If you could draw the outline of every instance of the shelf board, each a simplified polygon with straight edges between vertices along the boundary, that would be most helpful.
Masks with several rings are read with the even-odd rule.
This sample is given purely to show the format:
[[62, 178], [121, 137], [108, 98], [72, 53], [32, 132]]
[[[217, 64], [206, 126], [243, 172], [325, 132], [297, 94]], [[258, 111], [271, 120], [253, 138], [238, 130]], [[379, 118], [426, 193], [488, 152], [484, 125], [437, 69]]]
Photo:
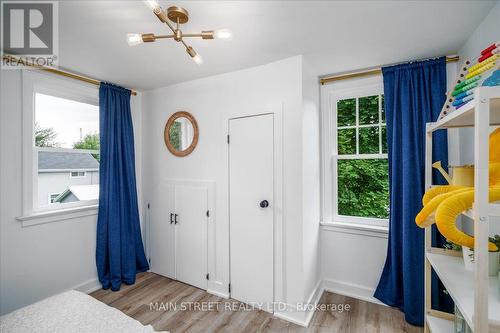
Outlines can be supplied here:
[[[428, 132], [432, 132], [441, 129], [460, 127], [470, 127], [474, 126], [474, 117], [476, 100], [473, 100], [468, 103], [457, 110], [453, 111], [441, 119], [433, 123], [430, 123], [427, 129]], [[482, 93], [488, 91], [488, 96], [496, 96], [490, 98], [490, 125], [500, 125], [500, 86], [498, 87], [480, 87], [476, 89], [475, 94], [476, 96], [479, 89]]]
[[[471, 328], [473, 328], [474, 306], [474, 272], [465, 270], [463, 258], [428, 252], [426, 256], [432, 267], [437, 274], [467, 322]], [[498, 293], [498, 277], [489, 277], [489, 289], [488, 308], [490, 329], [494, 327], [495, 331], [500, 329], [500, 299]]]
[[[488, 209], [489, 210], [490, 222], [500, 221], [500, 205], [499, 201], [494, 203], [490, 203]], [[473, 209], [469, 209], [461, 213], [464, 215], [472, 219], [473, 219]]]
[[489, 205], [490, 215], [500, 217], [500, 203], [494, 202], [496, 203], [492, 203]]
[[431, 333], [454, 333], [454, 322], [449, 320], [433, 316], [429, 314], [426, 315], [426, 319], [428, 326], [428, 327]]

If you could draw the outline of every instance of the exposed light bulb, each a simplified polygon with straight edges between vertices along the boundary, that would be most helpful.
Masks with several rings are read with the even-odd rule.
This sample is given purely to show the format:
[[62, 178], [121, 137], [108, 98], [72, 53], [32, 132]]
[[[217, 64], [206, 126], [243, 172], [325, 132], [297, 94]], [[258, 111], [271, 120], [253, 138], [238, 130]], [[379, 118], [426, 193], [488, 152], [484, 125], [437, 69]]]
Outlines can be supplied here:
[[197, 54], [193, 57], [192, 56], [193, 61], [197, 64], [200, 65], [204, 62], [203, 61], [202, 57], [198, 54]]
[[203, 59], [202, 58], [191, 46], [187, 46], [186, 48], [186, 52], [190, 55], [194, 62], [200, 65], [203, 63]]
[[160, 7], [157, 1], [155, 0], [144, 0], [144, 1], [149, 8], [153, 10], [154, 10]]
[[127, 42], [129, 46], [134, 46], [143, 43], [142, 35], [141, 34], [133, 33], [128, 33], [127, 36]]
[[232, 38], [232, 34], [230, 30], [226, 29], [219, 29], [214, 32], [214, 38], [219, 39], [226, 39], [230, 40]]

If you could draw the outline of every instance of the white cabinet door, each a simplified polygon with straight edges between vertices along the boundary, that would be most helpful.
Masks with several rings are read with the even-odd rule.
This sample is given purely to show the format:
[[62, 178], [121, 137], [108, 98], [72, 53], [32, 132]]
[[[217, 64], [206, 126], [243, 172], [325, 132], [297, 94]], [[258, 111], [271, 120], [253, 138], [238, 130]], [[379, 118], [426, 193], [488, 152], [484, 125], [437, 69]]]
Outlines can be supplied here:
[[231, 297], [246, 303], [257, 303], [263, 310], [272, 311], [273, 293], [273, 243], [274, 217], [273, 186], [273, 159], [274, 155], [273, 114], [233, 119], [229, 123], [229, 143], [230, 239], [230, 265]]
[[150, 267], [151, 271], [158, 274], [172, 278], [175, 278], [175, 251], [174, 236], [175, 228], [170, 219], [170, 214], [174, 212], [174, 198], [175, 186], [166, 182], [160, 182], [153, 190], [151, 194], [149, 213], [149, 224], [150, 252], [151, 262]]
[[176, 254], [176, 279], [183, 282], [203, 289], [207, 289], [207, 238], [208, 218], [207, 214], [208, 208], [208, 188], [203, 186], [177, 185], [175, 191], [175, 206], [176, 222], [175, 226], [176, 230], [175, 234]]

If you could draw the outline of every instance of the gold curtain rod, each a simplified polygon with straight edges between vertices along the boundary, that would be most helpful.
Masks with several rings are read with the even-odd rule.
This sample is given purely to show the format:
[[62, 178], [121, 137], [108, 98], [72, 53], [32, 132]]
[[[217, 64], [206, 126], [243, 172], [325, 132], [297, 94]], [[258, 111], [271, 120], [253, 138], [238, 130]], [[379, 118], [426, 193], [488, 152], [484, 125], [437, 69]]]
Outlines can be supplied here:
[[[336, 75], [325, 77], [319, 79], [320, 84], [323, 85], [326, 83], [337, 81], [354, 78], [375, 75], [383, 73], [381, 67], [378, 68], [376, 68], [363, 71], [354, 72], [343, 74]], [[460, 61], [459, 60], [459, 56], [447, 56], [446, 58], [446, 62], [448, 63], [452, 63]]]
[[[92, 84], [99, 86], [101, 83], [101, 81], [91, 78], [65, 71], [49, 67], [38, 65], [32, 63], [26, 62], [19, 58], [17, 58], [11, 55], [3, 55], [3, 59], [7, 62], [17, 62], [22, 64], [26, 66], [32, 67], [37, 69], [55, 74], [74, 79]], [[135, 96], [138, 92], [131, 90], [131, 94]]]

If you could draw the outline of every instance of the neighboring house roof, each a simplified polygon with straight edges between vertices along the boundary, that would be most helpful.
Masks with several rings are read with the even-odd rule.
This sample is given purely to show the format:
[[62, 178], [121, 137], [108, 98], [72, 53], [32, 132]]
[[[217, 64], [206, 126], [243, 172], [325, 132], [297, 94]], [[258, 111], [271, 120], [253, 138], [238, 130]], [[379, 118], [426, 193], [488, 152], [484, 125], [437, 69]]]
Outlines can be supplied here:
[[97, 169], [99, 168], [99, 164], [97, 160], [89, 153], [80, 153], [60, 152], [56, 152], [38, 151], [38, 170], [74, 170]]
[[80, 201], [87, 200], [93, 200], [99, 198], [99, 184], [95, 184], [91, 185], [74, 185], [70, 186], [62, 193], [54, 199], [54, 202], [64, 202], [65, 198], [72, 194]]

